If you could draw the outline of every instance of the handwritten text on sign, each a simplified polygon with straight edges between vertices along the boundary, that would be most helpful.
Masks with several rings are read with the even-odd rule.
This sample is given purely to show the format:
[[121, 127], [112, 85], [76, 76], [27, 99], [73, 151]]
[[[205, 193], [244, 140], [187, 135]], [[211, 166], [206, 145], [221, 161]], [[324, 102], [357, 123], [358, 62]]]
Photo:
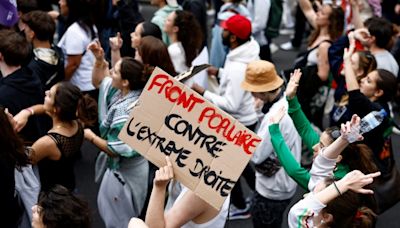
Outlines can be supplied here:
[[178, 180], [214, 207], [219, 208], [229, 194], [256, 147], [261, 140], [252, 132], [247, 129], [233, 118], [219, 109], [199, 95], [157, 68], [153, 73], [142, 94], [137, 105], [131, 113], [131, 119], [126, 123], [119, 136], [125, 142], [152, 162], [159, 166], [165, 165], [164, 155], [169, 155], [173, 162], [175, 175]]

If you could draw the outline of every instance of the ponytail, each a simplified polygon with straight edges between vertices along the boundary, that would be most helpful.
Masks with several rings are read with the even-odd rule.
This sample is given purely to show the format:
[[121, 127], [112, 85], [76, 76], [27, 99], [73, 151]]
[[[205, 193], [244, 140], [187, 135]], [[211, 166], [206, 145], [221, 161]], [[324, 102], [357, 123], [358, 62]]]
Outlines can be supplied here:
[[57, 88], [54, 99], [54, 106], [56, 107], [58, 118], [62, 121], [70, 121], [78, 119], [86, 126], [90, 126], [94, 125], [97, 121], [97, 104], [95, 100], [87, 95], [83, 95], [78, 87], [74, 85], [69, 82], [64, 81], [57, 84]]
[[367, 145], [363, 144], [350, 144], [342, 153], [343, 160], [342, 161], [343, 163], [348, 165], [351, 171], [352, 170], [359, 170], [364, 173], [372, 173], [378, 171], [378, 169], [374, 162], [372, 151]]

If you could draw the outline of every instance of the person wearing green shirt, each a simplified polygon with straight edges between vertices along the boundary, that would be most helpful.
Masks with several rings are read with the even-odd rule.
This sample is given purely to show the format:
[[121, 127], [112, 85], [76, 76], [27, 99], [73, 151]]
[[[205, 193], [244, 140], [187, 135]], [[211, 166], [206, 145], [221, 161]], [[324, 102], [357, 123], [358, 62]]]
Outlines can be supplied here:
[[[301, 71], [298, 69], [293, 72], [285, 92], [289, 104], [288, 113], [292, 119], [297, 130], [307, 148], [314, 153], [313, 158], [317, 155], [320, 149], [329, 145], [340, 136], [340, 130], [336, 127], [328, 128], [320, 135], [312, 128], [311, 124], [304, 114], [298, 101], [296, 95], [298, 85], [301, 75]], [[310, 180], [310, 175], [309, 171], [296, 161], [286, 144], [279, 128], [280, 113], [286, 110], [280, 110], [276, 115], [271, 118], [271, 124], [269, 127], [271, 138], [271, 142], [277, 155], [277, 156], [288, 175], [296, 181], [303, 189], [308, 190], [308, 184]], [[370, 162], [372, 158], [372, 153], [368, 147], [362, 144], [356, 144], [352, 145], [349, 145], [337, 159], [337, 165], [334, 171], [334, 178], [339, 179], [343, 178], [349, 171], [356, 169], [360, 170], [365, 173], [375, 172], [377, 169], [375, 165]]]

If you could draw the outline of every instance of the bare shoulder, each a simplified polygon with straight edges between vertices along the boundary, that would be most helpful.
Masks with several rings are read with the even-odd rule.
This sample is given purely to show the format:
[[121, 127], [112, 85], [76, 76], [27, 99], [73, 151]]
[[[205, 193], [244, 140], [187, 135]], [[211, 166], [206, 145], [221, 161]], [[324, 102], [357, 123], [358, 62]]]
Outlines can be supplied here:
[[55, 142], [50, 136], [46, 135], [37, 140], [32, 146], [34, 153], [33, 153], [31, 158], [34, 163], [35, 163], [45, 158], [47, 158], [53, 160], [58, 160], [61, 156], [61, 154]]
[[328, 49], [332, 44], [329, 42], [322, 42], [319, 46], [319, 50], [324, 49]]

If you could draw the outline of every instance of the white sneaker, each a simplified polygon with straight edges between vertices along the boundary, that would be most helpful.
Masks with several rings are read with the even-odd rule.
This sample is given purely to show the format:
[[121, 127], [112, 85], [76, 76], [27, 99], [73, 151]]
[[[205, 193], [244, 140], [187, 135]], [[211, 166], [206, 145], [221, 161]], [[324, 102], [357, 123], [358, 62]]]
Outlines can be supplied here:
[[271, 54], [272, 54], [278, 51], [279, 49], [279, 47], [274, 43], [272, 43], [269, 45]]
[[280, 49], [281, 49], [285, 51], [297, 50], [300, 48], [296, 47], [292, 47], [294, 46], [292, 45], [291, 41], [289, 41], [280, 45]]
[[293, 35], [294, 33], [294, 29], [290, 28], [281, 28], [279, 31], [280, 35]]

